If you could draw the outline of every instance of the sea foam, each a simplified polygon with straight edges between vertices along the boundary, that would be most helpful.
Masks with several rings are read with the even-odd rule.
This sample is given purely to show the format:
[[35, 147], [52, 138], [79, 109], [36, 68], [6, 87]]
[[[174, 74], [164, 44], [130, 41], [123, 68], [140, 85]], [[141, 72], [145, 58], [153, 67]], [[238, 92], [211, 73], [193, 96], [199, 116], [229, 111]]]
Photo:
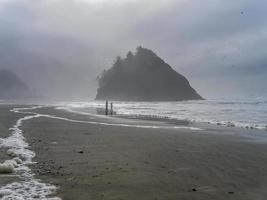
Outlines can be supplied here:
[[9, 174], [14, 172], [14, 165], [11, 163], [7, 161], [3, 162], [5, 163], [0, 164], [0, 174]]
[[0, 143], [0, 148], [8, 148], [7, 153], [11, 158], [10, 160], [6, 160], [4, 163], [0, 164], [0, 176], [4, 174], [9, 174], [13, 173], [19, 177], [19, 181], [15, 182], [5, 185], [0, 188], [0, 198], [3, 200], [30, 200], [35, 199], [48, 200], [60, 200], [56, 197], [52, 198], [48, 198], [47, 196], [52, 194], [56, 191], [56, 187], [52, 185], [43, 183], [39, 180], [34, 178], [34, 174], [28, 166], [29, 164], [33, 164], [32, 160], [36, 154], [29, 149], [29, 145], [26, 141], [20, 128], [23, 122], [31, 119], [40, 117], [40, 115], [30, 112], [26, 112], [26, 110], [32, 110], [40, 107], [39, 107], [23, 108], [16, 108], [10, 111], [18, 113], [29, 114], [31, 115], [20, 118], [12, 128], [10, 128], [11, 132], [10, 136], [6, 138], [1, 138]]

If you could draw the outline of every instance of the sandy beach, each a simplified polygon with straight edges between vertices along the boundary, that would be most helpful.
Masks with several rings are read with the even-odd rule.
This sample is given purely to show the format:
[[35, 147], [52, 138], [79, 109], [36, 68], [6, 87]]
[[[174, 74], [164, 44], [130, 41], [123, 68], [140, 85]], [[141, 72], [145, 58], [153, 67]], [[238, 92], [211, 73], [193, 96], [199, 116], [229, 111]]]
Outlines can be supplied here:
[[[236, 200], [262, 200], [267, 198], [267, 144], [257, 137], [258, 132], [254, 130], [247, 130], [239, 128], [225, 128], [213, 126], [201, 126], [202, 130], [196, 130], [173, 128], [167, 128], [174, 125], [166, 122], [136, 120], [97, 116], [86, 116], [55, 109], [51, 107], [38, 109], [33, 112], [71, 119], [74, 121], [43, 117], [37, 118], [26, 121], [21, 128], [25, 137], [31, 148], [37, 155], [34, 159], [37, 163], [31, 166], [37, 177], [44, 182], [58, 186], [57, 193], [52, 196], [57, 196], [65, 200], [103, 200], [167, 200], [223, 200], [227, 199]], [[8, 135], [8, 129], [21, 115], [9, 112], [10, 106], [1, 105], [1, 137]], [[1, 160], [6, 158], [5, 152], [1, 152]], [[89, 121], [94, 123], [84, 123], [76, 121]], [[115, 124], [127, 124], [132, 126], [121, 126]], [[5, 183], [0, 178], [0, 186]], [[147, 128], [150, 126], [157, 126], [157, 128]], [[141, 125], [145, 127], [138, 127], [134, 125]]]

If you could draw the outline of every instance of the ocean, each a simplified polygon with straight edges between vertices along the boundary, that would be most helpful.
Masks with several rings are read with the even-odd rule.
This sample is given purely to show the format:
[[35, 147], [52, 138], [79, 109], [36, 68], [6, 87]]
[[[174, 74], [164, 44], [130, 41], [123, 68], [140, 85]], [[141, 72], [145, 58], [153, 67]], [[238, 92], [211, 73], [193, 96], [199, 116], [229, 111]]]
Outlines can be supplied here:
[[[255, 98], [242, 98], [220, 99], [193, 101], [171, 102], [128, 102], [114, 101], [113, 106], [117, 116], [125, 117], [142, 118], [146, 117], [159, 119], [182, 120], [186, 120], [192, 122], [201, 122], [229, 126], [267, 130], [267, 98], [257, 97]], [[102, 101], [90, 101], [86, 102], [62, 102], [57, 106], [60, 108], [79, 112], [83, 109], [83, 114], [86, 114], [86, 108], [104, 108], [106, 102]]]

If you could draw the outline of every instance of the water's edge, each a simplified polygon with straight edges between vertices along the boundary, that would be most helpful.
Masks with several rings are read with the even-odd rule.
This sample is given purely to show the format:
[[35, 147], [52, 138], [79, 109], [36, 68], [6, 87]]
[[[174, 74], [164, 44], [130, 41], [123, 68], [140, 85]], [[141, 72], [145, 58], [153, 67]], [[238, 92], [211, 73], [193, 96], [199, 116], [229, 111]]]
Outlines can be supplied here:
[[17, 120], [16, 124], [11, 128], [11, 135], [6, 138], [0, 138], [0, 148], [3, 148], [7, 149], [7, 154], [12, 158], [0, 164], [0, 168], [1, 168], [7, 171], [0, 176], [8, 176], [8, 174], [13, 173], [17, 178], [15, 182], [5, 185], [0, 188], [0, 198], [4, 200], [7, 199], [25, 199], [29, 200], [33, 199], [50, 200], [61, 200], [57, 197], [46, 197], [52, 195], [57, 191], [57, 187], [50, 184], [44, 183], [40, 180], [35, 178], [35, 175], [30, 168], [29, 165], [34, 164], [33, 159], [35, 157], [35, 153], [29, 149], [29, 145], [26, 141], [23, 135], [23, 131], [20, 129], [24, 122], [36, 118], [40, 117], [42, 116], [28, 111], [29, 110], [34, 110], [43, 106], [34, 106], [29, 108], [15, 108], [9, 111], [16, 113], [25, 114], [25, 116]]

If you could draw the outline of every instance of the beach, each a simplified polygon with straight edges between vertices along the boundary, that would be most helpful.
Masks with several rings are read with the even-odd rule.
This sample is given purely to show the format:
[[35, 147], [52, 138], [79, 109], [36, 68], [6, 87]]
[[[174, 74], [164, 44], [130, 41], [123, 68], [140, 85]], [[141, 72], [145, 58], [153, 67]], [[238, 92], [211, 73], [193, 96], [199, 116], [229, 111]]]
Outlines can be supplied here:
[[[58, 188], [52, 196], [67, 200], [98, 200], [102, 199], [113, 200], [175, 200], [179, 199], [186, 200], [220, 200], [229, 199], [236, 200], [265, 199], [267, 195], [267, 148], [264, 131], [206, 125], [188, 124], [179, 124], [180, 128], [176, 125], [167, 122], [109, 117], [95, 115], [85, 115], [58, 110], [53, 107], [36, 108], [34, 112], [43, 115], [23, 122], [21, 129], [30, 149], [36, 154], [30, 167], [38, 179], [45, 183], [53, 184]], [[12, 106], [1, 105], [1, 137], [8, 136], [8, 127], [12, 127], [23, 114], [9, 112]], [[1, 150], [1, 159], [6, 159], [5, 152]], [[7, 183], [0, 178], [0, 187]]]

